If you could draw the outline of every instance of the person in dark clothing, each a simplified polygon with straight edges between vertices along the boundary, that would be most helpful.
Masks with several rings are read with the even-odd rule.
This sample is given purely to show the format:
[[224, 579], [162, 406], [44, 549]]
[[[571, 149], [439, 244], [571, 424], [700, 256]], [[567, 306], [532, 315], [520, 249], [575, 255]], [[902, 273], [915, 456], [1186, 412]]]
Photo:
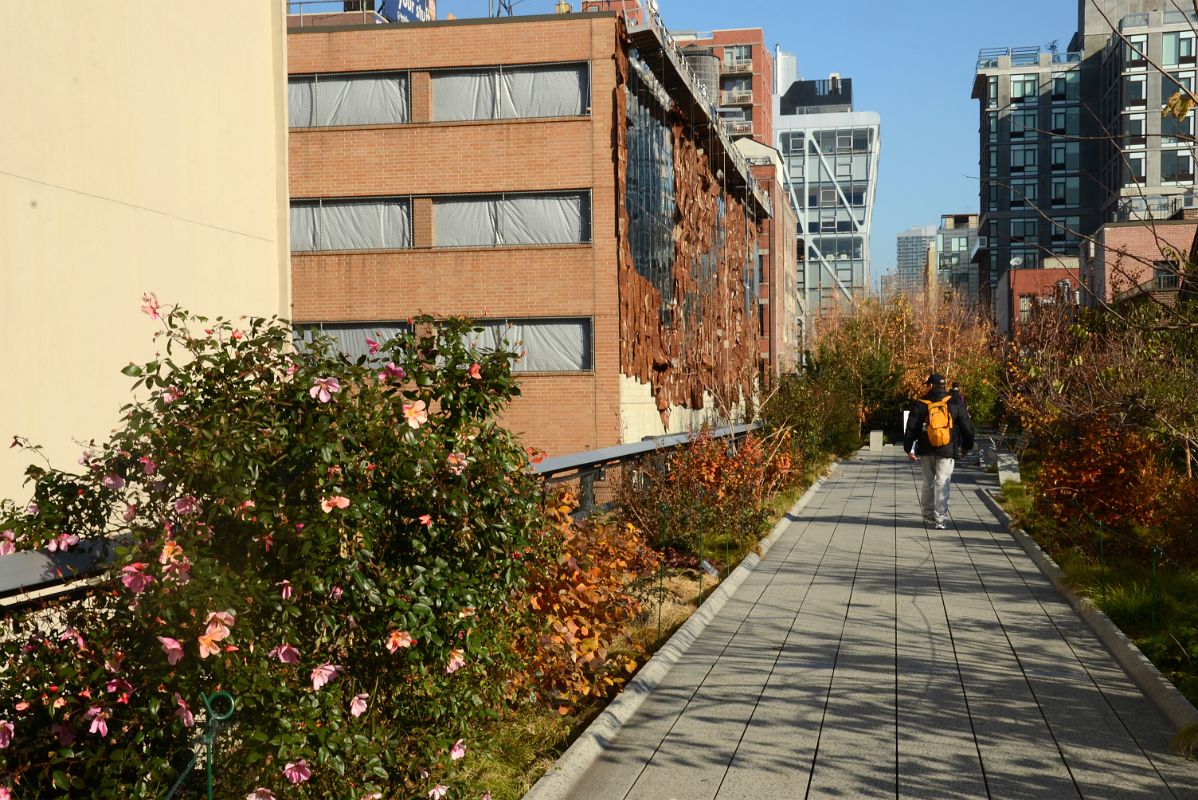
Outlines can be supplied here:
[[[951, 397], [945, 389], [945, 377], [933, 372], [925, 382], [929, 389], [926, 394], [914, 403], [909, 415], [904, 438], [904, 450], [912, 461], [919, 460], [924, 474], [920, 492], [920, 503], [924, 520], [939, 529], [945, 529], [947, 525], [952, 474], [956, 459], [972, 450], [974, 443], [974, 427], [963, 402]], [[931, 415], [936, 414], [937, 421], [944, 418], [938, 405], [947, 398], [947, 414], [951, 421], [948, 443], [937, 447], [930, 443], [928, 427]]]
[[959, 403], [962, 409], [968, 414], [968, 409], [965, 397], [961, 390], [960, 385], [957, 381], [953, 381], [950, 387], [949, 392], [950, 396]]

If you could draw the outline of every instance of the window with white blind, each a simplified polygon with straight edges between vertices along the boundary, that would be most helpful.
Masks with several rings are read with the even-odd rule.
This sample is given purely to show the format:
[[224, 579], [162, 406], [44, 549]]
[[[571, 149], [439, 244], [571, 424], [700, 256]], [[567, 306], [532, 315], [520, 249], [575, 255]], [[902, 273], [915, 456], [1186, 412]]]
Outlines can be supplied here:
[[288, 81], [288, 125], [292, 128], [408, 123], [410, 119], [408, 74], [404, 72], [386, 72], [382, 73], [322, 74], [290, 77]]
[[325, 199], [292, 201], [290, 209], [291, 227], [291, 248], [292, 252], [391, 249], [408, 248], [412, 247], [411, 203], [407, 198], [373, 198], [369, 199]]
[[431, 73], [432, 121], [456, 121], [583, 116], [590, 112], [590, 77], [588, 63], [569, 63], [435, 71]]
[[588, 192], [556, 192], [494, 195], [468, 195], [433, 198], [434, 247], [516, 246], [525, 245], [578, 244], [590, 242], [590, 196]]
[[474, 324], [474, 329], [467, 337], [467, 343], [474, 348], [486, 351], [500, 349], [510, 350], [522, 354], [513, 367], [513, 372], [572, 372], [589, 371], [593, 369], [592, 321], [588, 318], [543, 318], [528, 319], [481, 320]]

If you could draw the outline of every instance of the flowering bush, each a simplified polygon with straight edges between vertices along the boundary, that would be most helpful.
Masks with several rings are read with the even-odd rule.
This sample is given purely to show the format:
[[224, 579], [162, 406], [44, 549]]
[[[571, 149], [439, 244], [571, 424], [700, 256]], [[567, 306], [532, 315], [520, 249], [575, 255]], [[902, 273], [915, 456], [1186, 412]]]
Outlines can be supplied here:
[[81, 601], [18, 613], [5, 620], [0, 655], [0, 784], [17, 799], [81, 794], [99, 798], [163, 797], [187, 762], [205, 717], [203, 697], [220, 689], [236, 697], [237, 709], [221, 739], [217, 770], [223, 795], [238, 797], [389, 797], [440, 792], [470, 743], [471, 723], [502, 699], [513, 656], [492, 631], [504, 630], [524, 580], [523, 562], [509, 557], [529, 545], [541, 523], [539, 496], [527, 473], [525, 452], [494, 419], [517, 390], [509, 369], [514, 353], [469, 351], [466, 322], [415, 320], [414, 332], [370, 346], [373, 355], [350, 361], [319, 336], [296, 349], [291, 328], [281, 320], [210, 321], [147, 299], [143, 310], [163, 324], [161, 357], [125, 370], [144, 399], [129, 406], [110, 441], [89, 447], [76, 472], [31, 466], [33, 501], [24, 509], [7, 502], [0, 513], [4, 549], [76, 547], [91, 539], [117, 542], [112, 567]]

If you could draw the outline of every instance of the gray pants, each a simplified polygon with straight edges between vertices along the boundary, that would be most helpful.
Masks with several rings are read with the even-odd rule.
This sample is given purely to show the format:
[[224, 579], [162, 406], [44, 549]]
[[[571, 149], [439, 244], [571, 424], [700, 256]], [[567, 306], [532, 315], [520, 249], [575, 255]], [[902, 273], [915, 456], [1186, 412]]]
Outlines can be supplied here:
[[956, 462], [953, 458], [929, 454], [918, 457], [923, 471], [923, 480], [920, 491], [920, 504], [924, 519], [936, 523], [946, 523], [949, 512], [949, 499], [952, 473]]

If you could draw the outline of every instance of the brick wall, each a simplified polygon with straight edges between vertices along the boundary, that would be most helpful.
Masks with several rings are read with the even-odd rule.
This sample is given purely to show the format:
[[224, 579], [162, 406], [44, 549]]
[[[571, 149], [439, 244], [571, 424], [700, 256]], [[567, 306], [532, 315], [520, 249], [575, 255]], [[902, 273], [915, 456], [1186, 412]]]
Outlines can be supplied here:
[[1150, 225], [1139, 223], [1115, 223], [1104, 226], [1097, 235], [1099, 243], [1096, 254], [1096, 273], [1092, 278], [1094, 286], [1103, 288], [1103, 300], [1108, 302], [1120, 293], [1152, 279], [1154, 275], [1153, 263], [1168, 259], [1175, 250], [1184, 255], [1190, 251], [1198, 228], [1198, 221], [1183, 221], [1165, 220]]
[[[524, 375], [522, 392], [503, 419], [530, 444], [556, 455], [619, 442], [619, 344], [612, 122], [617, 21], [614, 15], [564, 16], [366, 27], [348, 30], [291, 33], [288, 39], [289, 71], [294, 74], [405, 69], [411, 71], [412, 124], [290, 131], [290, 188], [294, 198], [578, 189], [591, 191], [592, 244], [557, 247], [432, 249], [431, 203], [418, 198], [413, 205], [414, 250], [296, 254], [292, 257], [293, 319], [304, 322], [401, 320], [419, 313], [498, 317], [586, 317], [593, 320], [594, 370], [588, 373]], [[446, 123], [430, 123], [429, 68], [556, 62], [590, 61], [592, 114], [584, 118]]]

